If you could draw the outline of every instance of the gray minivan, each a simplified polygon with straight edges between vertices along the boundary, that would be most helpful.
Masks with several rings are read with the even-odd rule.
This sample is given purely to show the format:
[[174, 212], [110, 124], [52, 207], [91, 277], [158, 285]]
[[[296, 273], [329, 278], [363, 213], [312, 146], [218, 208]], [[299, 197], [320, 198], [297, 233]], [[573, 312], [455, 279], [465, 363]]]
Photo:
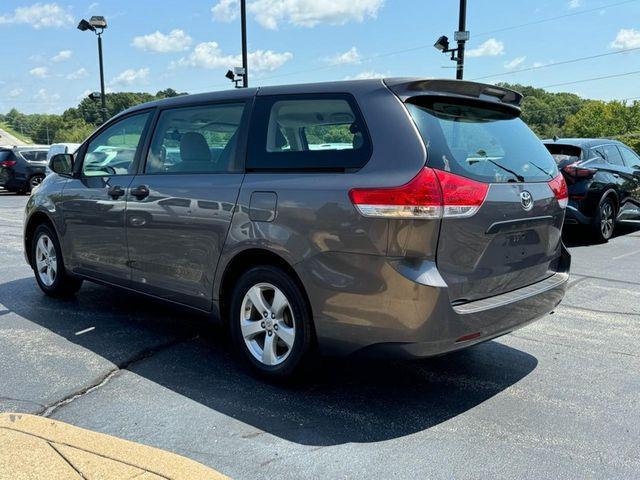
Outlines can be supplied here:
[[121, 287], [198, 310], [225, 324], [241, 356], [257, 371], [273, 378], [297, 373], [315, 354], [346, 355], [360, 350], [368, 354], [425, 357], [453, 351], [509, 333], [553, 310], [564, 295], [571, 258], [562, 243], [561, 235], [568, 190], [549, 152], [519, 117], [521, 94], [499, 87], [463, 81], [404, 79], [380, 79], [246, 89], [178, 97], [140, 105], [114, 117], [83, 143], [75, 155], [59, 154], [50, 161], [53, 172], [28, 200], [24, 233], [25, 253], [40, 288], [48, 295], [74, 295], [84, 279]]

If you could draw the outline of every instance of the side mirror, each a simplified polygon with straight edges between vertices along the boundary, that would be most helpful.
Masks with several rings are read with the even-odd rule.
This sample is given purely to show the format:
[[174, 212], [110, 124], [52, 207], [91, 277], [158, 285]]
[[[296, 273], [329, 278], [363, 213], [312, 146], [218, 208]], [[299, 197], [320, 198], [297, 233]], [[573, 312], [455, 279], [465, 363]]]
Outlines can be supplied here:
[[73, 166], [74, 162], [73, 155], [67, 153], [65, 154], [57, 154], [52, 157], [49, 164], [49, 168], [54, 172], [60, 175], [67, 176], [73, 176]]

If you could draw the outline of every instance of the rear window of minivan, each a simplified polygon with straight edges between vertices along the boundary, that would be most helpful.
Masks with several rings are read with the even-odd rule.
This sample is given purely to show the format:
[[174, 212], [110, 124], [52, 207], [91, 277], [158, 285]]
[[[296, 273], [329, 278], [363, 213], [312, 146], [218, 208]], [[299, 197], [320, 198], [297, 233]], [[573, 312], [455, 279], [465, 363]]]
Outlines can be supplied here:
[[408, 100], [407, 107], [429, 151], [429, 166], [479, 181], [489, 183], [524, 182], [547, 182], [558, 174], [556, 163], [544, 145], [519, 117], [510, 111], [499, 107], [494, 108], [483, 103], [466, 100], [432, 97], [415, 97]]

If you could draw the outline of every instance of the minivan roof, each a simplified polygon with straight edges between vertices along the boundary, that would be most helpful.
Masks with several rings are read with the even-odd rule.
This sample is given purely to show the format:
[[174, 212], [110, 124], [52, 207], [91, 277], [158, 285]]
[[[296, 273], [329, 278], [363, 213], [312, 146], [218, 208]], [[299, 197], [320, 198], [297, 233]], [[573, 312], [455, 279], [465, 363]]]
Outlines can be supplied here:
[[129, 113], [153, 107], [177, 107], [224, 100], [242, 100], [258, 95], [278, 95], [310, 93], [346, 93], [363, 94], [386, 86], [404, 100], [410, 96], [423, 95], [443, 95], [478, 99], [502, 104], [514, 108], [518, 107], [522, 99], [522, 94], [502, 87], [474, 82], [455, 80], [415, 78], [407, 77], [405, 78], [383, 78], [283, 85], [235, 89], [196, 94], [186, 95], [153, 101], [135, 106], [121, 113]]

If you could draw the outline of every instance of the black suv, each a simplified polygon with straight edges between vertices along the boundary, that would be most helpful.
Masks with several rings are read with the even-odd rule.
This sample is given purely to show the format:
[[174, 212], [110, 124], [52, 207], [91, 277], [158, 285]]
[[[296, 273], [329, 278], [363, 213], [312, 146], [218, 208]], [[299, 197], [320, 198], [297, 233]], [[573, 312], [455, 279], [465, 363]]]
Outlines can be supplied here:
[[12, 148], [0, 148], [0, 186], [9, 191], [21, 193], [27, 193], [42, 182], [45, 176], [45, 171], [47, 164], [47, 157], [48, 147], [32, 146], [17, 146]]
[[612, 237], [616, 222], [640, 222], [640, 158], [632, 149], [620, 142], [608, 139], [557, 139], [543, 141], [554, 158], [567, 183], [569, 191], [569, 203], [567, 209], [565, 223], [589, 226], [596, 241], [605, 242]]

